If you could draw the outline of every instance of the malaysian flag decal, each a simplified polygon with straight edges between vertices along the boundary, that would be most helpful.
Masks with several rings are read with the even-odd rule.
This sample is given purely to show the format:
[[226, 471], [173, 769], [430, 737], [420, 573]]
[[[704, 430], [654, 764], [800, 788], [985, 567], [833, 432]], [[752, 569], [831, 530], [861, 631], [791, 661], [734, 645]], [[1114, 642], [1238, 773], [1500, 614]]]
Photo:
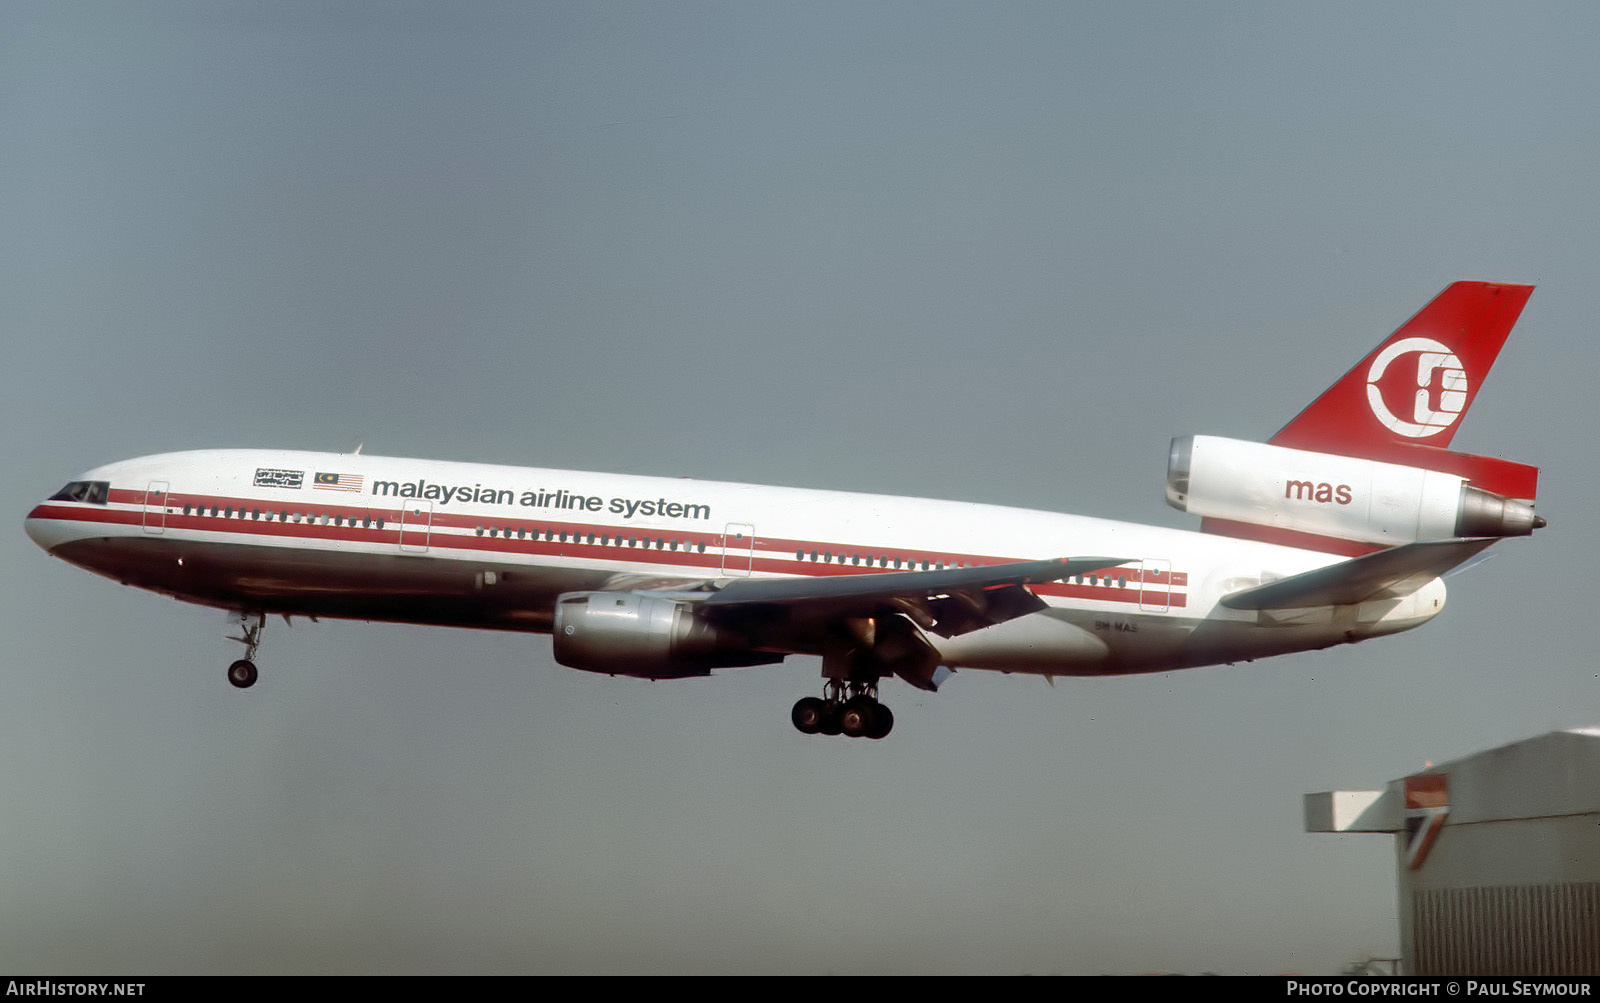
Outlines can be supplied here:
[[313, 486], [318, 489], [357, 492], [362, 491], [364, 477], [360, 475], [318, 472], [315, 476]]

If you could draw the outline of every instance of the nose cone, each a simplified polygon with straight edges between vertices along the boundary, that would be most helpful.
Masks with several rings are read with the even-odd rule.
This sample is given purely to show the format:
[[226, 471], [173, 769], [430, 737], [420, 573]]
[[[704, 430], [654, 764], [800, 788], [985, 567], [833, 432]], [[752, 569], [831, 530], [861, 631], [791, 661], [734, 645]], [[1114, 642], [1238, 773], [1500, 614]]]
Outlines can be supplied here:
[[64, 534], [60, 531], [58, 522], [44, 517], [45, 505], [39, 505], [32, 510], [25, 520], [24, 528], [27, 534], [35, 543], [48, 552], [53, 550], [64, 539]]

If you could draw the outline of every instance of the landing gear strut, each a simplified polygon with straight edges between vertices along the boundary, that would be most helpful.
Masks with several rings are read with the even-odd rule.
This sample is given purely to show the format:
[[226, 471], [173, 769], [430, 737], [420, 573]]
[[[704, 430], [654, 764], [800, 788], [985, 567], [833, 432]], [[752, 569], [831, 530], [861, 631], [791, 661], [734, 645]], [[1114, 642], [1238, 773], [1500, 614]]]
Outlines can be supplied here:
[[227, 670], [227, 680], [236, 688], [245, 689], [254, 685], [258, 678], [258, 670], [253, 660], [260, 642], [260, 638], [266, 622], [266, 614], [257, 614], [252, 624], [250, 614], [240, 613], [235, 615], [239, 623], [240, 635], [229, 635], [228, 639], [240, 642], [246, 646], [245, 657], [230, 664]]
[[791, 714], [792, 722], [804, 734], [843, 734], [849, 737], [883, 738], [893, 729], [894, 717], [889, 708], [877, 700], [877, 682], [849, 682], [830, 678], [825, 685], [824, 698], [804, 697], [795, 704]]

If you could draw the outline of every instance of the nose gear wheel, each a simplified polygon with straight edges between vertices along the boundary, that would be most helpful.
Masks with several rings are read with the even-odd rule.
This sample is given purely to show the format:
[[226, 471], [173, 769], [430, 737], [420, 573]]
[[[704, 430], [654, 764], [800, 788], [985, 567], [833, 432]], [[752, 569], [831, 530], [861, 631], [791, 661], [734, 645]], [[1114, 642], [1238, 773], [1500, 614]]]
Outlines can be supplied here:
[[230, 684], [237, 688], [246, 689], [256, 684], [259, 674], [254, 660], [266, 621], [266, 615], [262, 613], [252, 618], [248, 613], [240, 613], [235, 615], [239, 623], [240, 635], [228, 635], [228, 639], [244, 644], [246, 649], [245, 657], [231, 663], [228, 667], [226, 675]]

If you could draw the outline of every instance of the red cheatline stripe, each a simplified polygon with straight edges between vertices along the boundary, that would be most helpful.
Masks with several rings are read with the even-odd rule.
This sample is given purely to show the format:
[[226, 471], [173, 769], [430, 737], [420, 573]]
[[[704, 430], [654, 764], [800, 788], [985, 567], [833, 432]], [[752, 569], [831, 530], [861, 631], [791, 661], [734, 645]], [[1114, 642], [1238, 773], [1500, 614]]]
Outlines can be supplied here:
[[[758, 551], [786, 553], [798, 550], [806, 554], [832, 554], [834, 561], [803, 561], [809, 575], [813, 566], [830, 570], [814, 574], [868, 573], [912, 569], [910, 565], [962, 564], [979, 566], [1009, 562], [1016, 559], [954, 552], [888, 551], [870, 546], [842, 546], [832, 543], [759, 536], [755, 542]], [[720, 547], [723, 534], [704, 530], [676, 530], [644, 529], [540, 518], [497, 518], [435, 510], [431, 515], [430, 527], [485, 531], [482, 539], [501, 539], [487, 536], [490, 526], [499, 530], [523, 528], [560, 533], [600, 534], [647, 539], [680, 539]], [[168, 508], [188, 504], [223, 510], [267, 511], [339, 516], [345, 519], [382, 518], [387, 522], [401, 522], [402, 509], [370, 506], [339, 506], [321, 498], [308, 502], [302, 498], [287, 503], [261, 499], [174, 493], [167, 496]], [[146, 493], [138, 490], [112, 489], [111, 501], [143, 506]], [[850, 564], [849, 557], [889, 558], [888, 564]], [[1165, 584], [1159, 572], [1147, 571], [1142, 580], [1148, 584]], [[1114, 574], [1138, 581], [1139, 569], [1120, 568]], [[1187, 585], [1186, 573], [1173, 573], [1171, 585]], [[896, 558], [903, 562], [899, 569], [892, 565]]]
[[1384, 549], [1384, 545], [1367, 543], [1305, 532], [1207, 517], [1202, 519], [1201, 531], [1210, 534], [1351, 557], [1359, 556]]
[[[446, 513], [435, 513], [433, 528], [485, 528], [485, 535], [428, 532], [429, 548], [566, 558], [584, 558], [691, 568], [711, 576], [722, 573], [721, 534], [630, 530], [619, 527], [517, 520], [521, 525], [568, 534], [568, 542], [486, 534], [489, 524], [503, 530], [506, 524]], [[342, 541], [397, 545], [400, 541], [401, 513], [397, 510], [317, 505], [282, 506], [256, 499], [170, 494], [163, 526], [172, 531], [188, 530], [310, 542]], [[1040, 594], [1102, 601], [1185, 606], [1186, 598], [1182, 593], [1156, 591], [1139, 585], [1187, 586], [1188, 573], [1147, 571], [1137, 568], [1108, 567], [1095, 577], [1126, 581], [1126, 586], [1091, 584], [1081, 575], [1076, 582], [1055, 582], [1029, 586]], [[781, 549], [841, 553], [833, 544], [759, 538], [751, 570], [813, 577], [884, 573], [898, 569], [773, 557], [760, 552]], [[146, 510], [70, 504], [43, 504], [29, 517], [88, 523], [141, 526], [148, 520]], [[961, 554], [903, 553], [878, 556], [900, 557], [904, 562], [986, 565], [1008, 563], [1011, 559]], [[689, 541], [693, 550], [576, 542], [573, 536]], [[270, 512], [340, 517], [342, 524], [240, 518], [243, 512]], [[183, 504], [238, 513], [231, 517], [181, 513]], [[732, 565], [743, 566], [749, 552], [736, 544], [726, 555]], [[129, 491], [111, 500], [142, 505], [145, 492]], [[349, 524], [368, 517], [385, 520], [382, 528]], [[406, 539], [423, 535], [423, 527], [405, 526]]]

